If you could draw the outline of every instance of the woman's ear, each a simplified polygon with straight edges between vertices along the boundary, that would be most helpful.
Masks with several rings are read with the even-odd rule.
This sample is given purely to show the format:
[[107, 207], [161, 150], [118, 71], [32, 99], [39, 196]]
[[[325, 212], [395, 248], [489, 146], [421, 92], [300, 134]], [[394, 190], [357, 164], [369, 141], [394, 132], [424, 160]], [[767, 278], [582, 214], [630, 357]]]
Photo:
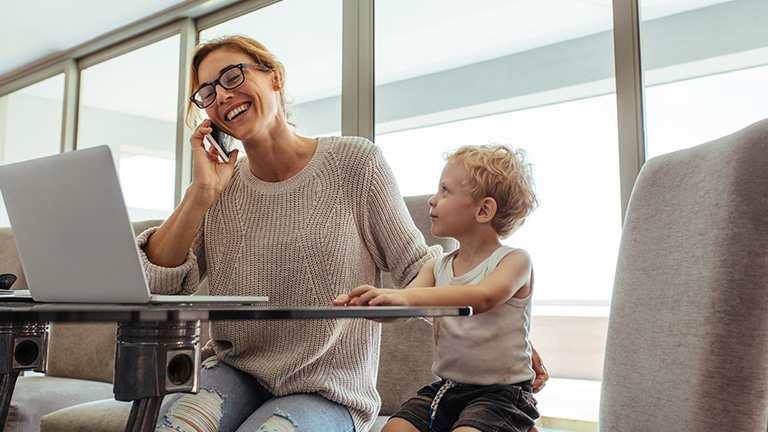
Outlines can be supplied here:
[[282, 79], [280, 75], [276, 73], [273, 73], [273, 87], [274, 91], [280, 91], [284, 88], [283, 87]]
[[476, 221], [479, 223], [486, 223], [492, 221], [497, 211], [497, 204], [494, 198], [490, 197], [487, 197], [482, 199], [478, 208], [476, 216]]

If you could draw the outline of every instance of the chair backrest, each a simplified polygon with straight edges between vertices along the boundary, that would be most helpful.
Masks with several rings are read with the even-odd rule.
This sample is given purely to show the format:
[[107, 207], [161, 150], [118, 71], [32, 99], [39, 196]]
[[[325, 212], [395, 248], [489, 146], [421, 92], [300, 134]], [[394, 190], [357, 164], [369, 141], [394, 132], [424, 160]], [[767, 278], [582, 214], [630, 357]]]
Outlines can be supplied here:
[[[434, 360], [433, 337], [432, 325], [422, 319], [413, 319], [406, 322], [388, 323], [382, 326], [381, 347], [377, 388], [382, 399], [381, 415], [390, 415], [399, 408], [401, 403], [415, 395], [419, 388], [434, 381], [436, 377], [431, 373], [431, 367]], [[457, 248], [457, 242], [453, 239], [442, 239], [434, 237], [431, 233], [431, 221], [429, 215], [428, 195], [404, 197], [404, 201], [415, 224], [424, 236], [428, 245], [440, 244], [445, 252]], [[390, 276], [385, 273], [383, 286], [392, 287]]]
[[17, 278], [11, 288], [15, 290], [24, 290], [28, 289], [26, 278], [24, 274], [14, 238], [13, 233], [10, 227], [0, 227], [0, 274], [14, 274]]
[[768, 119], [736, 133], [693, 148], [652, 158], [644, 165], [634, 186], [624, 222], [610, 313], [602, 385], [600, 417], [600, 431], [765, 431], [768, 427]]

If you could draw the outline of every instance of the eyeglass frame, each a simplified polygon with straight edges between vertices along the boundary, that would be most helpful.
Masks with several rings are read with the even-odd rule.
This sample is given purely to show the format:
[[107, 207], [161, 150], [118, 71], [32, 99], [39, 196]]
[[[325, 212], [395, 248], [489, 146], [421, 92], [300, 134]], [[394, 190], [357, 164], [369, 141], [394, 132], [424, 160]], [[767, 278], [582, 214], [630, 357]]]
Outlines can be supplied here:
[[[190, 99], [194, 105], [201, 109], [204, 109], [211, 105], [215, 102], [217, 96], [216, 87], [218, 85], [227, 90], [232, 90], [242, 85], [245, 81], [245, 75], [243, 69], [245, 68], [256, 69], [265, 72], [269, 72], [273, 70], [271, 67], [261, 64], [255, 63], [238, 63], [240, 64], [232, 65], [224, 70], [215, 81], [201, 85], [192, 95]], [[239, 69], [243, 81], [232, 87], [227, 87], [220, 81], [225, 74], [235, 68]], [[213, 87], [213, 99], [206, 105], [202, 106], [195, 98], [202, 89], [209, 86]]]

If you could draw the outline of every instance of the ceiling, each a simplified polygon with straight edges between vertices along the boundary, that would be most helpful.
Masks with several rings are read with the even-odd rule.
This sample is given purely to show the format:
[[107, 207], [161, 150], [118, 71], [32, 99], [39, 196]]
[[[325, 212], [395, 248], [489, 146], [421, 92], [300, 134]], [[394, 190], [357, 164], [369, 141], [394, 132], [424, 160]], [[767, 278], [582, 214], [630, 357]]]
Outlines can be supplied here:
[[[376, 83], [380, 84], [441, 71], [611, 29], [613, 24], [611, 17], [612, 0], [475, 0], [468, 9], [466, 0], [380, 0], [376, 5]], [[0, 28], [0, 39], [14, 43], [6, 43], [0, 51], [0, 79], [26, 65], [75, 48], [111, 32], [173, 8], [192, 6], [198, 9], [212, 9], [231, 0], [134, 0], [123, 2], [111, 2], [107, 8], [102, 0], [44, 0], [38, 2], [8, 0], [3, 2], [3, 16], [29, 18], [6, 20]], [[288, 87], [290, 94], [298, 103], [340, 93], [341, 33], [341, 0], [284, 0], [257, 13], [239, 18], [237, 24], [219, 26], [221, 33], [253, 28], [256, 36], [281, 58], [290, 72]], [[731, 0], [642, 0], [642, 16], [648, 20]], [[175, 74], [170, 74], [167, 82], [159, 78], [141, 84], [156, 86], [150, 91], [175, 92]], [[120, 110], [144, 112], [152, 108], [139, 99], [135, 108], [130, 107], [131, 96], [111, 98], [126, 101]], [[174, 111], [158, 106], [156, 116]], [[132, 92], [131, 88], [124, 86], [119, 91]], [[115, 89], [114, 83], [106, 82], [105, 86]], [[290, 23], [285, 22], [284, 16], [292, 17]], [[144, 56], [151, 56], [151, 50], [145, 50]], [[176, 100], [173, 92], [169, 100]]]
[[[47, 56], [66, 51], [83, 43], [152, 15], [175, 5], [188, 2], [184, 0], [136, 0], [106, 3], [98, 0], [63, 0], [21, 1], [9, 0], [2, 2], [4, 20], [0, 30], [0, 40], [14, 42], [4, 43], [0, 55], [0, 76]], [[19, 19], [8, 19], [15, 16]]]
[[[109, 2], [108, 7], [103, 1], [91, 0], [44, 0], [38, 1], [3, 1], [2, 8], [5, 19], [0, 29], [0, 40], [14, 42], [5, 44], [0, 52], [0, 76], [52, 54], [65, 51], [114, 30], [145, 18], [171, 7], [185, 3], [201, 3], [190, 0], [135, 0], [120, 2]], [[529, 14], [534, 8], [538, 10], [549, 9], [554, 14], [578, 23], [583, 12], [578, 15], [564, 15], [570, 10], [575, 9], [568, 5], [591, 6], [597, 8], [611, 8], [611, 0], [508, 0], [500, 1], [479, 0], [471, 3], [473, 11], [489, 11], [503, 3], [510, 11], [542, 18], [547, 15]], [[723, 0], [642, 0], [643, 14], [646, 19], [725, 1]], [[441, 7], [435, 8], [432, 1], [386, 0], [393, 5], [386, 10], [408, 10], [409, 14], [403, 14], [398, 19], [407, 21], [409, 17], [424, 16], [418, 12], [418, 8], [432, 8], [436, 14], [454, 8], [446, 7], [446, 0], [439, 2]], [[471, 44], [472, 33], [462, 32], [462, 36], [466, 37]], [[467, 2], [451, 0], [447, 3], [461, 3], [466, 7]], [[512, 33], [526, 29], [510, 29]], [[486, 3], [494, 8], [484, 7]], [[6, 19], [16, 16], [20, 19]]]

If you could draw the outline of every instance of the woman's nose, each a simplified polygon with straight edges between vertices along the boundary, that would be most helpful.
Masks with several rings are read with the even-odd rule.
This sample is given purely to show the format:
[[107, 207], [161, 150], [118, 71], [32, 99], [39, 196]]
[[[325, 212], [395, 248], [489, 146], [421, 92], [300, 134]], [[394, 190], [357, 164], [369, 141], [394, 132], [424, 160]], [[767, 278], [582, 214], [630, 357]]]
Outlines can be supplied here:
[[233, 91], [231, 90], [226, 89], [220, 86], [217, 89], [216, 99], [218, 103], [222, 103], [227, 101], [231, 98], [233, 97]]

